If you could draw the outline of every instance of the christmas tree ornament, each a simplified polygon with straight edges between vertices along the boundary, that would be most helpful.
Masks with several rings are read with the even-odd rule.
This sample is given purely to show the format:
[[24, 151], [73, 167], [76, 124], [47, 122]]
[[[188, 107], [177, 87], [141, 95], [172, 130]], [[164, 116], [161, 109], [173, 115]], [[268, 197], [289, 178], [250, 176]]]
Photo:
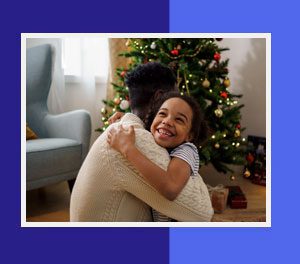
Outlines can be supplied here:
[[217, 149], [221, 148], [220, 147], [220, 144], [218, 143], [217, 143], [213, 146]]
[[244, 171], [244, 176], [247, 178], [251, 176], [251, 172], [246, 168], [245, 173]]
[[180, 44], [178, 44], [177, 47], [178, 50], [182, 50], [180, 49], [182, 48]]
[[171, 54], [175, 56], [178, 56], [179, 54], [179, 50], [178, 49], [174, 49], [170, 51]]
[[233, 174], [230, 176], [230, 180], [233, 181], [235, 180], [235, 176]]
[[155, 48], [156, 50], [156, 46], [157, 46], [155, 42], [152, 42], [150, 46], [150, 48], [154, 50]]
[[224, 91], [222, 92], [220, 92], [220, 96], [225, 99], [227, 99], [228, 95], [228, 93]]
[[120, 98], [119, 97], [115, 97], [117, 98], [113, 98], [115, 99], [113, 100], [116, 105], [120, 104]]
[[205, 79], [202, 83], [202, 86], [205, 88], [209, 88], [210, 87], [210, 83], [208, 79], [206, 77]]
[[250, 153], [249, 152], [247, 156], [246, 157], [247, 162], [248, 160], [249, 165], [251, 165], [254, 161], [255, 157]]
[[239, 125], [238, 123], [236, 126], [237, 129], [240, 129], [241, 127], [240, 123]]
[[215, 115], [219, 118], [222, 117], [223, 113], [223, 111], [219, 108], [218, 108], [214, 111]]
[[241, 133], [239, 129], [236, 129], [234, 133], [235, 138], [236, 137], [239, 137]]
[[125, 100], [122, 100], [120, 104], [120, 108], [123, 110], [127, 110], [129, 107], [129, 101]]
[[214, 60], [218, 62], [219, 62], [220, 58], [221, 60], [221, 56], [217, 51], [214, 55]]
[[126, 71], [122, 71], [120, 74], [121, 77], [124, 78], [126, 74]]
[[101, 113], [105, 115], [106, 113], [107, 115], [107, 111], [106, 108], [102, 107], [104, 108], [101, 108]]
[[124, 44], [128, 47], [130, 44], [130, 39], [127, 39], [126, 43]]
[[223, 82], [223, 84], [226, 88], [230, 86], [230, 84], [231, 84], [229, 79], [227, 77]]

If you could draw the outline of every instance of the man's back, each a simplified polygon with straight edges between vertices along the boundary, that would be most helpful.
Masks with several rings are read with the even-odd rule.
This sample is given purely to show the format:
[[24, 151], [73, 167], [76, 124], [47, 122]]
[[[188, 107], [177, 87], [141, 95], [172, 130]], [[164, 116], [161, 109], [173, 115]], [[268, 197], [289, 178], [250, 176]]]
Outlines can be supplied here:
[[[95, 141], [81, 168], [72, 192], [70, 210], [70, 221], [153, 221], [149, 205], [159, 211], [179, 221], [209, 221], [212, 215], [212, 210], [211, 205], [206, 188], [203, 184], [202, 179], [196, 181], [191, 179], [184, 190], [174, 202], [169, 201], [163, 197], [139, 175], [137, 171], [117, 152], [111, 149], [106, 141], [106, 131]], [[164, 169], [168, 168], [169, 156], [166, 150], [155, 144], [153, 138], [149, 132], [144, 129], [141, 121], [135, 116], [131, 114], [126, 114], [122, 120], [122, 124], [127, 125], [134, 125], [136, 134], [136, 145], [146, 156]]]

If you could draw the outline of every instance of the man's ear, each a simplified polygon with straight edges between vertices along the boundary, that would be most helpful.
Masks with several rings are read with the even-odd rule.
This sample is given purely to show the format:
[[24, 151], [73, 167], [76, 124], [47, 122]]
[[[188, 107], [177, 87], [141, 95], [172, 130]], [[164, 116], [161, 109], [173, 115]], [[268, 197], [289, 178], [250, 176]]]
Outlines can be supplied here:
[[158, 89], [155, 93], [153, 97], [154, 101], [156, 101], [161, 98], [161, 97], [163, 94], [163, 90]]

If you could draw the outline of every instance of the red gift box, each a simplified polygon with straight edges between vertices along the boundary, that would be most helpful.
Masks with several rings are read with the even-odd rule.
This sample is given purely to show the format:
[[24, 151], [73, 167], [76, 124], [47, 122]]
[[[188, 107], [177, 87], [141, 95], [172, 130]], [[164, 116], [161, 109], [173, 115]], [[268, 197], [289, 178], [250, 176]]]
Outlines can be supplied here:
[[228, 200], [228, 201], [230, 208], [235, 209], [243, 209], [247, 208], [247, 201], [246, 197], [239, 186], [228, 186], [229, 191]]

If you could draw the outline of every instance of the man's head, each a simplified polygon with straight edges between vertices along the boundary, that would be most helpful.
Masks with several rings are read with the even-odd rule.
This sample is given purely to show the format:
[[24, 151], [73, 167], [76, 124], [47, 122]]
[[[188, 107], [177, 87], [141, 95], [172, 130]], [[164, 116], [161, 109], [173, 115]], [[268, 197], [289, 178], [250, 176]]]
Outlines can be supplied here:
[[159, 63], [155, 62], [149, 62], [151, 63], [143, 64], [138, 66], [126, 75], [125, 82], [129, 89], [130, 103], [132, 112], [137, 114], [143, 119], [145, 115], [148, 111], [149, 106], [156, 97], [166, 92], [173, 91], [176, 89], [176, 78], [174, 74], [171, 69]]

